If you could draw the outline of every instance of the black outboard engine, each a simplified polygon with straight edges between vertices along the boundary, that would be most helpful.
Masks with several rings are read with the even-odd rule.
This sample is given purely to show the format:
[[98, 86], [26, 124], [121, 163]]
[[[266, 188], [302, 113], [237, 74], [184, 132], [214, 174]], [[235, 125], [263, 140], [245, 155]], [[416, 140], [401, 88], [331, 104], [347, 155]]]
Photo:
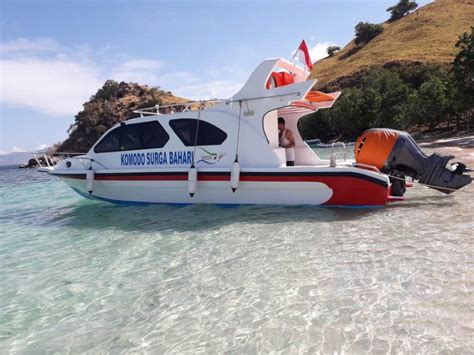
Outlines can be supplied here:
[[435, 153], [429, 156], [424, 154], [410, 135], [405, 132], [387, 129], [371, 129], [363, 133], [358, 139], [354, 149], [356, 163], [375, 166], [385, 173], [391, 176], [392, 184], [392, 196], [402, 196], [405, 190], [404, 176], [409, 176], [413, 179], [432, 188], [448, 194], [467, 185], [472, 182], [472, 177], [463, 174], [467, 171], [465, 164], [459, 163], [452, 164], [451, 169], [447, 167], [448, 162], [455, 156], [445, 156]]

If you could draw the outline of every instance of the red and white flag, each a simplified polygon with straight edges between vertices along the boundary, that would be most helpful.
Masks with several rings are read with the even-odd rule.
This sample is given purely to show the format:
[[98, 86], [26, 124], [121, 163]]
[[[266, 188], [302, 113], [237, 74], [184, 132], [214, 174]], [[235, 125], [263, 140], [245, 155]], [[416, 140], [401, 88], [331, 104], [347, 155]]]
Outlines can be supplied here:
[[293, 58], [295, 58], [300, 62], [304, 64], [308, 69], [312, 69], [313, 66], [312, 63], [307, 45], [306, 44], [305, 40], [302, 40], [302, 41], [297, 50]]

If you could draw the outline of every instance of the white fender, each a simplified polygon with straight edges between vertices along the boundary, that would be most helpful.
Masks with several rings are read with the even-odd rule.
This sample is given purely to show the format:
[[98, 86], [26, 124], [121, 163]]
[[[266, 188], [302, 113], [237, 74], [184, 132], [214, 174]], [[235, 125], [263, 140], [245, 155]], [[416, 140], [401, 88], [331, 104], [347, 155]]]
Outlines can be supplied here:
[[193, 197], [196, 191], [197, 179], [197, 168], [193, 166], [188, 170], [188, 192], [191, 198], [192, 197]]
[[94, 187], [94, 170], [90, 170], [92, 169], [86, 171], [86, 187], [89, 194], [92, 194]]
[[231, 179], [230, 177], [231, 184], [231, 188], [234, 193], [237, 189], [239, 184], [240, 178], [240, 165], [238, 161], [235, 161], [232, 166], [231, 171]]

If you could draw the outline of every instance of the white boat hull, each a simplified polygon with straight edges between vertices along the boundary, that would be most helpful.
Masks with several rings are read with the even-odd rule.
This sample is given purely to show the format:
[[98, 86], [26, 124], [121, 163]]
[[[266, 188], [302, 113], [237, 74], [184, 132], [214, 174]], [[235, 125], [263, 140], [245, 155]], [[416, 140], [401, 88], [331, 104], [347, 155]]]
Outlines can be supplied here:
[[199, 172], [195, 193], [192, 198], [188, 191], [187, 171], [120, 173], [96, 173], [91, 193], [84, 173], [72, 174], [53, 174], [60, 177], [75, 191], [86, 197], [118, 203], [154, 203], [177, 204], [274, 204], [297, 205], [339, 205], [368, 206], [385, 205], [388, 195], [388, 179], [382, 175], [351, 168], [329, 168], [310, 171], [290, 171], [286, 169], [274, 169], [270, 171], [252, 171], [242, 172], [239, 187], [235, 192], [232, 191], [229, 172]]

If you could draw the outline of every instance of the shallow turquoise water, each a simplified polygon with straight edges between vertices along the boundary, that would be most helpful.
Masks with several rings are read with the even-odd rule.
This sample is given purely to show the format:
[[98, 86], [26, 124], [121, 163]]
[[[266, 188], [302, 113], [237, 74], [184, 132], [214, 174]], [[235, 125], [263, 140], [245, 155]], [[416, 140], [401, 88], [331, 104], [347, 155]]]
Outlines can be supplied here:
[[210, 352], [248, 353], [276, 351], [289, 352], [361, 353], [366, 352], [418, 353], [423, 352], [474, 353], [474, 309], [473, 186], [449, 196], [418, 186], [408, 192], [407, 201], [382, 209], [361, 210], [306, 207], [274, 207], [256, 206], [229, 208], [210, 206], [173, 207], [169, 206], [125, 207], [83, 200], [58, 180], [32, 170], [0, 170], [0, 353], [104, 352], [183, 353]]

